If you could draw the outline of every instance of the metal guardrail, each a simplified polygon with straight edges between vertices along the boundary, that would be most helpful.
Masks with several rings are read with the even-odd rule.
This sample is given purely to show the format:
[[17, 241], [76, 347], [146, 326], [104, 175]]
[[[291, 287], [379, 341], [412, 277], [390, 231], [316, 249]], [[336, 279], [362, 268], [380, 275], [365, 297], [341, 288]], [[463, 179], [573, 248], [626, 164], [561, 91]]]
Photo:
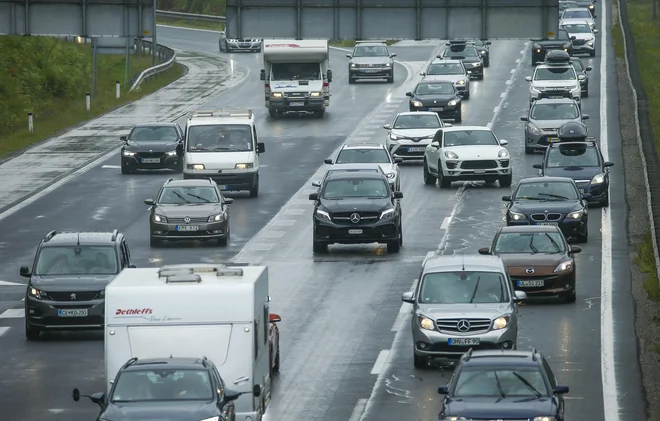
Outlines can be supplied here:
[[183, 19], [209, 22], [226, 23], [226, 17], [222, 16], [218, 16], [188, 13], [168, 11], [160, 10], [156, 10], [156, 17], [175, 19]]
[[[140, 73], [134, 81], [129, 91], [129, 92], [134, 90], [145, 80], [170, 68], [176, 60], [176, 52], [170, 48], [156, 43], [156, 52], [161, 58], [162, 62], [155, 66], [146, 69]], [[143, 46], [151, 51], [152, 46], [152, 42], [144, 40], [141, 40]]]

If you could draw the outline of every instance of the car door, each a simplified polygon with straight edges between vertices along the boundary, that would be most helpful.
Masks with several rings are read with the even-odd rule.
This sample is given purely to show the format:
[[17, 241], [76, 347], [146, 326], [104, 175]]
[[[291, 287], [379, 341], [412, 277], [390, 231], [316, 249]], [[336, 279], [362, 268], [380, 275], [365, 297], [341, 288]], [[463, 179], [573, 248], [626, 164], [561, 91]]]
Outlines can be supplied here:
[[438, 130], [435, 135], [431, 143], [426, 147], [425, 152], [425, 159], [429, 168], [431, 168], [437, 171], [438, 169], [438, 164], [439, 152], [442, 144], [443, 134], [443, 130]]
[[[546, 375], [548, 379], [550, 386], [553, 391], [557, 385], [556, 378], [551, 368], [545, 358], [546, 357], [541, 357], [542, 364], [542, 368]], [[564, 400], [563, 395], [554, 395], [554, 399], [558, 400], [557, 401], [558, 411], [559, 418], [558, 416], [557, 419], [564, 419], [565, 404]]]

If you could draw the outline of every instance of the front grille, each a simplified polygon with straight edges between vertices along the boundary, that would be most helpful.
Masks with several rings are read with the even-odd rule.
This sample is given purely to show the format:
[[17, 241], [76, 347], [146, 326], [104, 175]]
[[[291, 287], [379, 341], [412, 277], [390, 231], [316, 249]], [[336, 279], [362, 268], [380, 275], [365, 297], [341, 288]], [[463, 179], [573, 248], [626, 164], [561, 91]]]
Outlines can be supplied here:
[[358, 68], [382, 68], [389, 67], [385, 64], [362, 64], [358, 66], [360, 67]]
[[243, 42], [238, 45], [242, 48], [249, 48], [251, 45], [251, 43], [243, 43]]
[[[438, 329], [442, 331], [458, 333], [472, 333], [481, 331], [485, 331], [489, 329], [491, 324], [491, 319], [484, 319], [454, 318], [452, 319], [438, 319], [436, 322]], [[459, 322], [461, 322], [466, 320], [469, 325], [468, 330], [459, 330], [458, 328]]]
[[558, 221], [561, 219], [562, 215], [558, 213], [552, 213], [544, 214], [538, 213], [540, 214], [533, 214], [531, 215], [531, 219], [536, 222], [549, 221], [553, 222]]
[[470, 160], [461, 162], [461, 169], [493, 169], [498, 167], [497, 162], [494, 160]]
[[177, 224], [177, 223], [181, 224], [182, 223], [191, 223], [189, 224], [196, 223], [207, 223], [208, 221], [208, 217], [191, 217], [189, 222], [185, 222], [183, 218], [168, 218], [168, 222], [171, 223]]
[[[46, 292], [49, 298], [54, 301], [87, 301], [95, 299], [99, 295], [100, 291], [87, 291], [83, 292]], [[75, 293], [75, 298], [71, 295]]]
[[284, 95], [284, 97], [289, 98], [303, 98], [307, 96], [307, 93], [305, 92], [285, 92]]
[[344, 218], [348, 219], [352, 215], [355, 213], [359, 214], [361, 219], [371, 218], [375, 218], [379, 216], [379, 212], [340, 212], [332, 214], [332, 218], [335, 219], [340, 219]]
[[551, 133], [555, 133], [559, 130], [556, 128], [541, 128], [541, 130], [547, 132]]
[[575, 39], [577, 40], [573, 40], [572, 44], [575, 46], [583, 45], [586, 44], [586, 40], [580, 39]]

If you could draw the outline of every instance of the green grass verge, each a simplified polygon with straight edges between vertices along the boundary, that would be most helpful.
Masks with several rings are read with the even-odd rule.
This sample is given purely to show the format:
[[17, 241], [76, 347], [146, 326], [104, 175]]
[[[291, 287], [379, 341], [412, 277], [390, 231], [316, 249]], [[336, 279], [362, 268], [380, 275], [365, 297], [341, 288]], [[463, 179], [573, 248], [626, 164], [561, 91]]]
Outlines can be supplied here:
[[[353, 40], [330, 40], [329, 43], [330, 46], [338, 47], [351, 48], [355, 46], [357, 41]], [[388, 46], [396, 43], [400, 40], [386, 40], [386, 43]]]
[[[623, 36], [622, 30], [619, 24], [618, 14], [613, 21], [612, 31], [613, 41], [615, 52], [616, 57], [621, 59], [625, 59], [625, 52]], [[618, 1], [614, 0], [612, 6], [613, 14], [618, 12]]]
[[[5, 42], [8, 37], [2, 37], [0, 48], [10, 60], [4, 62], [0, 61], [0, 94], [4, 99], [0, 106], [0, 121], [5, 120], [4, 129], [0, 134], [0, 158], [25, 149], [34, 144], [47, 139], [71, 127], [92, 119], [151, 93], [171, 83], [185, 74], [185, 67], [177, 63], [165, 72], [142, 83], [139, 90], [132, 92], [123, 87], [125, 63], [124, 56], [105, 55], [97, 57], [97, 88], [88, 113], [85, 108], [85, 93], [91, 91], [92, 52], [89, 45], [67, 43], [44, 37], [23, 37]], [[135, 74], [152, 66], [152, 56], [131, 55], [128, 83]], [[29, 134], [27, 112], [32, 112], [34, 119], [34, 132]], [[122, 83], [120, 99], [114, 98], [117, 79]], [[21, 53], [22, 60], [11, 61]]]
[[198, 21], [192, 20], [177, 19], [157, 18], [157, 23], [163, 25], [175, 26], [184, 28], [201, 29], [217, 31], [223, 31], [225, 26], [223, 23]]
[[643, 241], [637, 246], [637, 251], [638, 255], [636, 259], [636, 263], [640, 269], [646, 276], [643, 283], [643, 286], [649, 298], [654, 301], [660, 301], [660, 285], [658, 281], [658, 275], [656, 269], [656, 264], [655, 260], [651, 234], [650, 233], [645, 236]]

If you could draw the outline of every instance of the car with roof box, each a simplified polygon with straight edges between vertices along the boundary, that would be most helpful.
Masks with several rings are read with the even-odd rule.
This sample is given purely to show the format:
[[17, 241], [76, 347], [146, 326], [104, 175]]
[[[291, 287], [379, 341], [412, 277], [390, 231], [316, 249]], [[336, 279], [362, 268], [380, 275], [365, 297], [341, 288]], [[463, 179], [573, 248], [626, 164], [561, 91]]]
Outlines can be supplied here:
[[403, 162], [402, 158], [392, 156], [385, 145], [351, 144], [353, 145], [345, 144], [340, 149], [334, 158], [328, 158], [323, 161], [326, 165], [345, 164], [379, 164], [383, 170], [393, 191], [400, 191], [400, 170], [397, 164]]
[[349, 59], [348, 76], [349, 84], [352, 84], [361, 79], [385, 79], [389, 83], [394, 83], [394, 58], [396, 54], [392, 53], [389, 49], [385, 41], [357, 41], [355, 46], [352, 52], [345, 55]]
[[571, 59], [567, 52], [560, 51], [552, 51], [546, 55], [546, 61], [535, 68], [532, 76], [526, 76], [525, 80], [530, 82], [529, 93], [529, 103], [542, 98], [556, 99], [567, 98], [571, 98], [580, 103], [581, 97], [581, 88], [580, 81], [584, 79], [584, 75], [578, 75], [570, 61]]
[[442, 59], [436, 58], [431, 61], [426, 70], [420, 73], [424, 81], [441, 80], [451, 81], [454, 85], [457, 91], [462, 98], [466, 100], [470, 98], [470, 76], [466, 68], [463, 64], [461, 60], [449, 59]]
[[510, 350], [470, 350], [462, 356], [448, 384], [438, 387], [438, 393], [444, 396], [439, 419], [452, 421], [474, 419], [478, 420], [543, 421], [565, 421], [565, 406], [564, 395], [569, 393], [569, 387], [560, 385], [546, 358], [535, 349], [530, 351]]
[[394, 159], [400, 158], [404, 161], [419, 160], [423, 159], [425, 149], [431, 142], [438, 130], [445, 127], [452, 127], [452, 124], [444, 122], [439, 116], [437, 112], [429, 111], [413, 111], [398, 113], [391, 124], [384, 125], [383, 128], [388, 132], [386, 136], [386, 145]]
[[158, 122], [159, 123], [137, 123], [126, 136], [119, 136], [124, 143], [120, 150], [121, 174], [129, 174], [139, 170], [170, 169], [179, 172], [183, 172], [184, 135], [182, 130], [178, 124]]
[[482, 56], [479, 54], [479, 50], [476, 46], [468, 44], [467, 40], [451, 40], [445, 44], [448, 46], [437, 58], [442, 59], [447, 59], [460, 60], [465, 67], [469, 76], [474, 77], [478, 80], [483, 80], [484, 76], [484, 64]]
[[440, 80], [428, 81], [420, 81], [412, 92], [406, 92], [406, 96], [410, 98], [409, 103], [409, 111], [428, 111], [435, 112], [443, 119], [452, 119], [456, 122], [462, 122], [462, 106], [461, 97], [451, 81], [444, 81]]
[[38, 340], [44, 331], [103, 330], [105, 325], [105, 288], [124, 268], [133, 267], [127, 241], [124, 235], [116, 230], [109, 232], [70, 232], [52, 230], [42, 239], [37, 247], [32, 269], [27, 266], [20, 267], [20, 275], [28, 279], [26, 294], [24, 301], [25, 315], [25, 335], [28, 340]]
[[560, 27], [557, 32], [557, 36], [552, 38], [536, 39], [532, 39], [531, 64], [534, 67], [540, 63], [543, 63], [548, 53], [554, 51], [563, 51], [570, 55], [572, 54], [572, 39], [566, 30]]
[[586, 121], [591, 117], [587, 114], [583, 114], [579, 105], [576, 101], [570, 98], [564, 98], [560, 99], [541, 99], [537, 100], [532, 103], [526, 116], [523, 116], [519, 119], [525, 123], [524, 137], [525, 141], [524, 148], [526, 154], [532, 154], [536, 151], [541, 150], [545, 151], [550, 144], [561, 141], [558, 135], [558, 130], [565, 124], [572, 121], [579, 122]]
[[411, 322], [413, 345], [414, 367], [425, 368], [431, 360], [442, 364], [458, 360], [464, 352], [470, 349], [516, 349], [518, 339], [517, 304], [527, 298], [525, 293], [514, 289], [503, 262], [499, 257], [475, 255], [465, 256], [461, 254], [449, 256], [434, 255], [424, 260], [418, 282], [414, 291], [402, 294], [402, 301], [412, 304], [413, 316]]

